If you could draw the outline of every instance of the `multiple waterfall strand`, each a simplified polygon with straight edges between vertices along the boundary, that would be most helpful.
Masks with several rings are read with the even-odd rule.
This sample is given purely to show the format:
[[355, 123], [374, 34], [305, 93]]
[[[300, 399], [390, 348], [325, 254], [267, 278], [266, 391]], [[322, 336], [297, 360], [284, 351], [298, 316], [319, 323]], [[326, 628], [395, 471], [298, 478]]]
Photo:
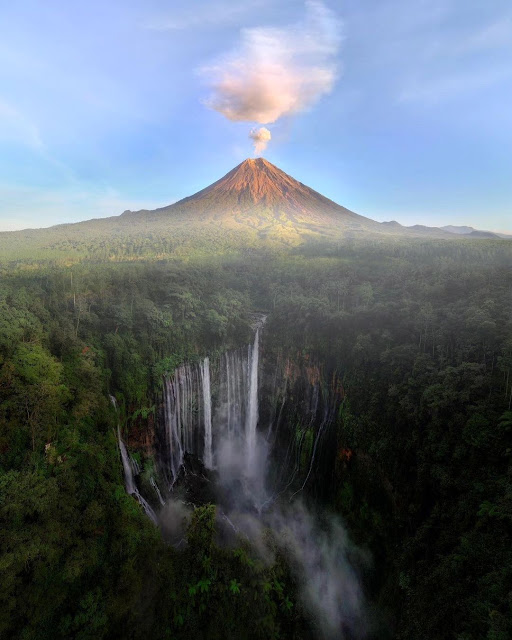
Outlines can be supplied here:
[[[257, 327], [253, 345], [224, 353], [220, 359], [217, 381], [211, 377], [210, 362], [208, 357], [196, 364], [184, 364], [177, 368], [172, 376], [164, 380], [164, 415], [166, 450], [166, 470], [171, 488], [178, 477], [186, 452], [200, 457], [207, 468], [215, 468], [216, 446], [227, 438], [243, 450], [245, 475], [252, 478], [257, 472], [256, 459], [258, 407], [259, 327]], [[216, 388], [216, 405], [212, 400], [212, 385]]]
[[248, 348], [225, 352], [221, 357], [221, 377], [219, 402], [216, 413], [216, 425], [218, 429], [225, 427], [229, 436], [239, 431], [241, 426], [245, 424], [248, 377]]
[[[247, 493], [252, 493], [255, 506], [269, 501], [264, 489], [268, 452], [276, 433], [269, 427], [266, 439], [258, 435], [259, 369], [259, 345], [262, 322], [255, 327], [254, 342], [246, 347], [226, 352], [220, 358], [212, 373], [209, 357], [197, 363], [186, 363], [177, 368], [173, 375], [164, 379], [164, 418], [165, 448], [161, 469], [168, 479], [170, 490], [178, 478], [187, 452], [201, 459], [207, 469], [218, 467], [221, 475], [244, 479]], [[285, 490], [300, 480], [298, 491], [303, 490], [311, 476], [321, 437], [333, 420], [337, 394], [328, 393], [324, 398], [318, 380], [311, 380], [304, 398], [305, 420], [290, 440], [277, 482]], [[130, 458], [119, 435], [119, 445], [122, 457], [127, 491], [137, 497], [147, 512], [146, 506], [151, 509], [138, 492], [134, 477], [139, 471], [136, 461]], [[277, 430], [286, 401], [287, 381], [286, 377], [278, 415], [273, 417]], [[152, 484], [160, 504], [165, 503], [153, 478]]]
[[[161, 461], [172, 486], [178, 477], [187, 452], [201, 458], [207, 468], [217, 464], [219, 486], [226, 490], [219, 514], [230, 536], [243, 536], [261, 550], [265, 549], [268, 530], [272, 531], [272, 553], [276, 544], [291, 559], [290, 566], [303, 590], [302, 598], [316, 618], [323, 638], [345, 637], [346, 630], [352, 638], [351, 628], [356, 629], [362, 615], [360, 586], [350, 564], [353, 548], [348, 547], [344, 530], [334, 519], [321, 521], [308, 511], [304, 502], [292, 499], [306, 487], [322, 449], [322, 438], [334, 421], [336, 408], [343, 399], [344, 391], [335, 373], [330, 384], [323, 384], [319, 369], [310, 365], [293, 375], [291, 369], [283, 372], [284, 386], [276, 396], [278, 373], [274, 377], [274, 396], [276, 402], [265, 437], [258, 432], [259, 366], [259, 346], [260, 328], [256, 327], [253, 345], [223, 354], [211, 377], [209, 358], [177, 368], [173, 376], [164, 381], [164, 404], [166, 449]], [[138, 491], [134, 475], [140, 473], [136, 460], [130, 457], [117, 429], [127, 492], [135, 496], [153, 522], [158, 521], [155, 513]], [[287, 444], [285, 457], [281, 458], [277, 475], [285, 477], [291, 471], [283, 489], [277, 477], [270, 484], [278, 491], [272, 495], [267, 492], [268, 455], [270, 446], [277, 444]], [[180, 501], [170, 501], [167, 506], [152, 476], [150, 482], [162, 507], [168, 510]], [[288, 421], [280, 426], [288, 399], [293, 407]], [[194, 471], [198, 463], [186, 465], [185, 472], [208, 479]], [[170, 509], [161, 520], [162, 527], [178, 511]], [[289, 489], [289, 501], [276, 501]], [[186, 541], [183, 536], [175, 546], [179, 548]]]
[[204, 394], [202, 390], [204, 377], [200, 374], [205, 365], [184, 364], [177, 368], [172, 377], [165, 380], [164, 384], [165, 422], [166, 437], [168, 452], [167, 452], [170, 475], [170, 481], [171, 487], [176, 480], [183, 462], [183, 457], [185, 452], [193, 453], [200, 456], [204, 447], [199, 441], [198, 436], [200, 431], [204, 430], [204, 425], [200, 426], [201, 416], [204, 412], [203, 405]]

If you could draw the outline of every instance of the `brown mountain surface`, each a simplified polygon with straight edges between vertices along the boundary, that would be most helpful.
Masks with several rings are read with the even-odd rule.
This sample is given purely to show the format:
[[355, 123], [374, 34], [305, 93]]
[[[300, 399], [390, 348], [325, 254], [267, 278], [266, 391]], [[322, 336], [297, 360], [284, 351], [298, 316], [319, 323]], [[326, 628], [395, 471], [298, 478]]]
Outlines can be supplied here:
[[[200, 220], [204, 224], [212, 223], [233, 230], [245, 227], [257, 231], [260, 237], [273, 237], [285, 240], [299, 239], [302, 233], [334, 234], [344, 231], [379, 230], [380, 224], [357, 214], [337, 204], [296, 180], [266, 160], [260, 158], [245, 160], [222, 178], [203, 190], [172, 205], [147, 214], [155, 220], [163, 215], [179, 220]], [[141, 215], [137, 213], [130, 216]]]

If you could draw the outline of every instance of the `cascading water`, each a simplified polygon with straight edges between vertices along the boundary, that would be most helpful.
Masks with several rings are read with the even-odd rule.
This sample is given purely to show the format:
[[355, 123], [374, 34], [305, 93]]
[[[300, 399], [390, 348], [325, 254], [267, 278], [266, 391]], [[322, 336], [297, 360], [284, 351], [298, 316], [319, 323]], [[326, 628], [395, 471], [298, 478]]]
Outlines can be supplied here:
[[198, 408], [197, 404], [200, 398], [197, 392], [201, 382], [200, 368], [191, 364], [182, 364], [175, 372], [173, 378], [166, 379], [164, 385], [165, 419], [165, 424], [168, 453], [168, 459], [171, 477], [170, 481], [171, 487], [176, 480], [183, 461], [185, 451], [198, 453], [195, 444], [197, 429], [197, 418]]
[[241, 425], [245, 425], [245, 417], [247, 402], [248, 368], [247, 347], [227, 352], [222, 355], [220, 365], [220, 395], [216, 415], [216, 425], [218, 429], [226, 428], [227, 433], [232, 435], [240, 430]]
[[[207, 469], [217, 469], [220, 484], [226, 486], [241, 482], [247, 499], [257, 510], [270, 505], [289, 488], [297, 493], [303, 490], [311, 477], [321, 438], [333, 420], [339, 395], [326, 389], [321, 391], [318, 375], [310, 366], [305, 378], [297, 369], [292, 373], [288, 363], [275, 370], [271, 396], [275, 398], [276, 408], [265, 437], [258, 431], [259, 413], [259, 353], [261, 329], [265, 320], [261, 318], [256, 326], [252, 345], [226, 352], [212, 365], [208, 356], [197, 363], [186, 363], [178, 367], [172, 376], [164, 378], [163, 427], [164, 441], [160, 451], [158, 469], [160, 477], [168, 479], [168, 489], [172, 490], [184, 467], [186, 453], [199, 458]], [[290, 376], [303, 381], [305, 394], [302, 402], [302, 417], [297, 416], [292, 432], [289, 425], [281, 438], [280, 423], [287, 401]], [[128, 492], [140, 497], [134, 477], [140, 473], [137, 461], [129, 456], [119, 435], [119, 443]], [[267, 473], [268, 451], [275, 447], [278, 437], [283, 454], [278, 467]], [[151, 477], [150, 482], [161, 505], [166, 502], [166, 494], [162, 495], [155, 478]], [[267, 480], [273, 488], [273, 496], [269, 495], [265, 488]], [[280, 392], [276, 386], [278, 378], [285, 382]]]
[[210, 469], [213, 468], [212, 434], [212, 418], [211, 395], [210, 373], [209, 358], [205, 358], [201, 365], [201, 375], [203, 396], [204, 418], [204, 463], [206, 467]]
[[[171, 491], [182, 471], [187, 453], [199, 458], [207, 469], [217, 468], [221, 485], [231, 485], [235, 482], [242, 482], [247, 499], [257, 510], [271, 503], [290, 487], [301, 492], [311, 477], [321, 438], [333, 419], [338, 396], [327, 389], [321, 391], [318, 375], [310, 366], [306, 379], [300, 372], [290, 373], [289, 363], [281, 367], [280, 374], [284, 382], [281, 392], [277, 392], [278, 370], [274, 375], [273, 397], [279, 408], [271, 419], [275, 424], [266, 431], [266, 438], [258, 431], [259, 413], [259, 354], [261, 330], [265, 319], [260, 319], [256, 326], [252, 345], [223, 353], [213, 365], [207, 357], [196, 363], [186, 363], [178, 367], [172, 375], [164, 379], [163, 425], [164, 441], [160, 453], [158, 470], [161, 478], [166, 477]], [[267, 477], [268, 451], [276, 445], [276, 439], [281, 437], [281, 449], [283, 444], [280, 428], [281, 417], [286, 411], [290, 374], [304, 383], [303, 418], [298, 417], [293, 432], [286, 426], [283, 455], [279, 466]], [[139, 474], [137, 462], [127, 457], [132, 479], [128, 492], [137, 488], [132, 476]], [[166, 500], [153, 477], [152, 484], [160, 504]], [[271, 498], [265, 488], [268, 479], [275, 491]], [[124, 445], [120, 440], [121, 453], [127, 455]], [[130, 477], [125, 468], [125, 477]]]
[[120, 433], [119, 426], [118, 429], [118, 445], [120, 450], [125, 482], [126, 492], [131, 495], [136, 493], [137, 490], [134, 479], [132, 466], [131, 463], [130, 458], [125, 445], [121, 438]]
[[164, 379], [164, 419], [166, 450], [165, 462], [171, 488], [176, 481], [183, 465], [185, 452], [201, 458], [206, 468], [214, 468], [215, 448], [228, 439], [243, 450], [245, 474], [251, 478], [255, 473], [256, 441], [258, 413], [259, 327], [257, 327], [253, 344], [248, 347], [226, 352], [221, 356], [218, 368], [218, 379], [214, 381], [217, 389], [217, 402], [214, 408], [212, 401], [212, 383], [210, 361], [208, 357], [196, 364], [184, 364], [177, 368], [172, 376]]
[[[259, 351], [263, 318], [255, 327], [254, 339], [251, 345], [226, 352], [212, 365], [209, 358], [193, 363], [183, 364], [164, 380], [164, 413], [165, 453], [161, 448], [160, 470], [168, 479], [171, 490], [183, 469], [186, 453], [199, 458], [207, 469], [217, 469], [221, 484], [243, 483], [248, 500], [258, 509], [273, 502], [264, 488], [268, 480], [274, 489], [274, 496], [279, 496], [288, 489], [302, 491], [311, 478], [322, 437], [332, 423], [339, 398], [334, 382], [322, 388], [317, 368], [306, 364], [302, 374], [300, 368], [291, 369], [289, 363], [275, 370], [272, 394], [277, 407], [264, 437], [259, 431]], [[292, 379], [302, 381], [303, 389], [300, 405], [294, 400], [294, 410], [301, 410], [303, 415], [297, 416], [294, 426], [288, 425], [282, 436], [279, 427], [290, 393], [294, 393]], [[272, 478], [267, 478], [268, 453], [280, 438], [279, 447], [285, 437], [283, 456], [278, 467], [272, 471]], [[283, 385], [278, 393], [277, 379], [283, 380]]]
[[147, 516], [152, 520], [155, 525], [159, 522], [156, 514], [152, 508], [142, 495], [139, 492], [134, 478], [132, 461], [131, 460], [125, 445], [121, 438], [119, 426], [118, 429], [118, 445], [120, 450], [124, 474], [126, 491], [129, 495], [134, 495], [143, 508]]
[[153, 476], [151, 476], [150, 481], [150, 483], [155, 491], [156, 494], [158, 498], [160, 505], [163, 506], [165, 505], [165, 502], [163, 498], [160, 490]]
[[[133, 475], [141, 472], [135, 459], [130, 457], [126, 447], [121, 437], [119, 423], [117, 429], [118, 446], [120, 451], [123, 468], [123, 473], [125, 481], [125, 486], [126, 490], [129, 495], [134, 495], [143, 508], [147, 516], [152, 520], [154, 524], [158, 523], [157, 515], [149, 504], [139, 492]], [[112, 404], [117, 412], [117, 402], [114, 396], [110, 395], [109, 397]]]
[[246, 452], [247, 472], [248, 478], [254, 478], [256, 473], [256, 433], [258, 421], [258, 375], [259, 353], [259, 326], [255, 333], [254, 343], [249, 351], [249, 361], [250, 365], [248, 401], [248, 406], [246, 426]]

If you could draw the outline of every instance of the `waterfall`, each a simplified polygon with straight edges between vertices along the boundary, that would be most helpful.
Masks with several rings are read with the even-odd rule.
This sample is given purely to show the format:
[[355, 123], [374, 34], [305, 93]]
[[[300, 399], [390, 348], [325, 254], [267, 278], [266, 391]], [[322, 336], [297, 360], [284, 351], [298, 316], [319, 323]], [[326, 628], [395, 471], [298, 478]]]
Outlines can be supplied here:
[[206, 467], [211, 469], [213, 466], [212, 439], [212, 421], [211, 398], [210, 369], [209, 362], [209, 358], [205, 358], [201, 366], [201, 373], [203, 393], [204, 425], [204, 455], [203, 460]]
[[164, 386], [165, 424], [168, 453], [168, 458], [171, 475], [171, 485], [175, 482], [183, 460], [182, 427], [182, 415], [187, 403], [183, 401], [185, 385], [183, 383], [186, 368], [183, 366], [176, 370], [175, 374], [172, 379], [166, 379]]
[[124, 443], [121, 438], [120, 430], [118, 426], [118, 443], [121, 454], [121, 456], [123, 467], [125, 483], [126, 490], [128, 494], [135, 494], [137, 490], [135, 484], [131, 462], [128, 452]]
[[119, 426], [118, 427], [118, 445], [120, 450], [123, 467], [126, 491], [129, 495], [134, 495], [143, 508], [147, 516], [152, 520], [155, 525], [159, 522], [157, 516], [152, 508], [139, 492], [135, 483], [131, 461], [126, 446], [121, 438]]
[[231, 436], [238, 434], [245, 423], [245, 415], [247, 404], [248, 362], [248, 348], [243, 348], [226, 352], [221, 358], [221, 375], [220, 394], [217, 420], [219, 428], [225, 428]]
[[248, 409], [247, 413], [245, 437], [246, 437], [246, 451], [247, 475], [251, 478], [255, 477], [256, 469], [256, 432], [258, 420], [258, 376], [259, 354], [259, 328], [257, 328], [255, 334], [254, 344], [249, 350], [249, 362], [250, 366], [249, 373]]
[[[215, 481], [229, 490], [234, 486], [240, 486], [247, 502], [259, 511], [289, 488], [298, 492], [303, 490], [312, 476], [323, 436], [333, 422], [337, 396], [327, 388], [323, 389], [314, 375], [305, 373], [303, 380], [305, 387], [299, 404], [301, 413], [287, 442], [279, 442], [278, 437], [288, 391], [288, 378], [285, 370], [276, 371], [273, 386], [275, 396], [278, 375], [284, 378], [280, 408], [275, 407], [265, 436], [258, 433], [260, 384], [259, 373], [259, 361], [260, 338], [264, 320], [260, 320], [255, 328], [252, 344], [225, 352], [213, 364], [208, 356], [197, 362], [182, 364], [163, 380], [163, 435], [158, 460], [160, 476], [167, 480], [167, 489], [171, 490], [181, 474], [190, 474], [205, 478], [193, 458], [201, 460], [205, 468], [217, 470]], [[119, 443], [127, 492], [135, 496], [152, 519], [156, 519], [154, 513], [138, 492], [136, 478], [140, 472], [136, 459], [130, 456], [118, 432]], [[272, 476], [267, 476], [269, 451], [277, 443], [287, 451]], [[161, 505], [166, 501], [152, 476], [149, 481]], [[277, 493], [269, 499], [267, 482]], [[190, 464], [184, 465], [186, 454], [191, 455]]]
[[[241, 453], [245, 476], [253, 477], [256, 472], [256, 443], [258, 416], [258, 380], [260, 324], [256, 330], [253, 343], [249, 346], [226, 352], [221, 356], [213, 378], [211, 374], [210, 358], [206, 357], [198, 363], [189, 363], [179, 366], [172, 375], [164, 379], [165, 472], [171, 489], [178, 477], [183, 464], [185, 452], [202, 459], [206, 468], [214, 468], [215, 447], [227, 438]], [[212, 399], [213, 394], [216, 400], [215, 406]]]
[[136, 459], [132, 456], [130, 456], [131, 466], [132, 464], [133, 473], [135, 476], [139, 475], [141, 471], [140, 467]]
[[[139, 466], [134, 458], [129, 456], [126, 446], [121, 437], [119, 424], [118, 423], [117, 431], [118, 445], [121, 455], [126, 492], [130, 495], [134, 495], [143, 508], [146, 514], [156, 526], [158, 519], [156, 514], [149, 504], [138, 491], [134, 478], [134, 472], [139, 475], [140, 471]], [[109, 397], [112, 404], [117, 412], [117, 402], [114, 396], [110, 395]]]
[[164, 378], [164, 417], [169, 481], [171, 487], [177, 479], [186, 452], [202, 458], [205, 466], [209, 468], [213, 467], [212, 405], [211, 392], [210, 367], [209, 358], [205, 358], [202, 362], [196, 364], [186, 363], [177, 368], [172, 376]]
[[[322, 637], [340, 637], [360, 613], [359, 586], [350, 566], [344, 531], [333, 518], [317, 520], [295, 496], [314, 480], [324, 445], [322, 440], [334, 422], [343, 391], [336, 373], [329, 385], [322, 385], [320, 371], [309, 363], [295, 369], [287, 365], [275, 371], [273, 384], [269, 393], [267, 378], [259, 374], [259, 353], [262, 322], [255, 329], [252, 344], [226, 352], [213, 362], [207, 357], [198, 362], [183, 364], [163, 380], [163, 431], [157, 458], [159, 475], [149, 477], [151, 498], [164, 509], [160, 521], [164, 534], [170, 522], [172, 532], [183, 517], [183, 506], [219, 497], [218, 518], [226, 524], [219, 530], [228, 542], [234, 536], [242, 536], [258, 549], [266, 549], [267, 529], [272, 531], [272, 554], [275, 546], [291, 557], [290, 570], [296, 574], [298, 584], [304, 584], [303, 601], [316, 615], [323, 631]], [[136, 459], [129, 455], [118, 426], [118, 443], [123, 467], [126, 491], [137, 499], [147, 515], [155, 523], [159, 522], [155, 513], [138, 491], [137, 482], [140, 469]], [[268, 425], [258, 431], [260, 396], [275, 399]], [[170, 490], [179, 478], [176, 494], [161, 493], [155, 478], [166, 478]], [[279, 464], [269, 466], [269, 450], [275, 444]], [[288, 400], [294, 409], [288, 420], [283, 419]], [[208, 469], [215, 467], [215, 473], [206, 473], [200, 462]], [[175, 546], [179, 548], [186, 539], [184, 535]], [[276, 386], [281, 375], [282, 387]], [[285, 494], [289, 500], [278, 499]], [[192, 497], [184, 502], [183, 495]]]
[[159, 488], [153, 476], [151, 476], [150, 479], [150, 483], [154, 489], [157, 496], [162, 507], [166, 504], [162, 496]]

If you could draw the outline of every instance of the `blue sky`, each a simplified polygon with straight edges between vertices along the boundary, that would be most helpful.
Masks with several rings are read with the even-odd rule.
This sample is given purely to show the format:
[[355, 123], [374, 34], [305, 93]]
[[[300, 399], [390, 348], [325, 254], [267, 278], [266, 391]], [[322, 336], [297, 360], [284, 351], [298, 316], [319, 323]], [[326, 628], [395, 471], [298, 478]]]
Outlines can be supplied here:
[[[199, 1], [123, 0], [77, 2], [17, 0], [3, 3], [0, 22], [0, 230], [44, 226], [118, 214], [127, 209], [152, 208], [173, 202], [208, 185], [251, 154], [250, 122], [232, 122], [205, 105], [211, 91], [204, 70], [241, 45], [243, 30], [269, 26], [282, 30], [301, 23], [307, 10], [302, 0]], [[468, 224], [482, 228], [512, 232], [512, 5], [509, 0], [326, 0], [325, 5], [339, 19], [340, 41], [332, 61], [336, 66], [336, 82], [311, 107], [267, 125], [273, 137], [264, 157], [298, 179], [352, 210], [378, 220], [397, 220], [404, 224]]]

